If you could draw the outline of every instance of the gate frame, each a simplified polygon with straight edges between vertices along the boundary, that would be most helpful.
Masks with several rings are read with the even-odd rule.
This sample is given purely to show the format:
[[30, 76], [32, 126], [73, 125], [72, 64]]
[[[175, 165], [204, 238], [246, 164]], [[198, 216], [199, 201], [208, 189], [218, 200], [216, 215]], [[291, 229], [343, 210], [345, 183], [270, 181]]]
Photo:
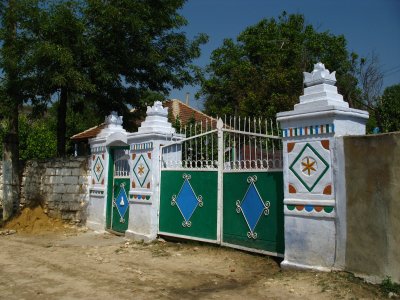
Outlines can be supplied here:
[[[112, 220], [113, 208], [112, 204], [114, 191], [114, 156], [115, 150], [123, 149], [124, 150], [129, 150], [129, 145], [124, 146], [110, 146], [108, 150], [109, 150], [108, 161], [107, 185], [106, 204], [106, 215], [105, 230], [114, 234], [119, 235], [123, 235], [126, 233], [116, 231], [112, 229]], [[129, 214], [129, 206], [127, 212]], [[128, 201], [129, 199], [129, 193], [128, 195]], [[127, 221], [129, 222], [129, 216]], [[130, 175], [129, 180], [130, 182]]]
[[[280, 168], [253, 169], [224, 170], [224, 134], [229, 133], [256, 136], [262, 138], [278, 139], [282, 142], [282, 137], [278, 135], [271, 135], [225, 128], [223, 127], [226, 126], [220, 117], [216, 124], [216, 128], [187, 138], [180, 139], [160, 146], [160, 153], [159, 158], [160, 168], [159, 172], [160, 184], [160, 194], [158, 206], [158, 218], [160, 219], [162, 175], [162, 171], [200, 171], [217, 172], [217, 209], [216, 240], [213, 240], [185, 235], [170, 233], [162, 231], [158, 228], [158, 234], [173, 237], [197, 241], [210, 243], [246, 251], [284, 258], [284, 253], [272, 252], [233, 244], [223, 241], [224, 228], [223, 227], [223, 206], [224, 202], [223, 188], [224, 174], [229, 173], [257, 173], [282, 172], [283, 177], [283, 157], [280, 158]], [[175, 168], [163, 168], [163, 149], [179, 144], [181, 145], [187, 141], [211, 134], [217, 132], [218, 163], [217, 168], [210, 169], [204, 168], [189, 168], [185, 169], [181, 167]], [[159, 219], [158, 223], [161, 224]]]

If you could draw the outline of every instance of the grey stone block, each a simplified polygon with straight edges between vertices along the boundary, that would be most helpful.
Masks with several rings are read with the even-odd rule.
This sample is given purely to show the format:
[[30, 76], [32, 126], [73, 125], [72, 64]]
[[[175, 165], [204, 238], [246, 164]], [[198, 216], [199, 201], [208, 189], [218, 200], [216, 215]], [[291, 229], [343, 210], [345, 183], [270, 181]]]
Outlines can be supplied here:
[[73, 194], [79, 194], [81, 191], [81, 186], [79, 185], [67, 185], [66, 188], [66, 193]]
[[71, 169], [71, 175], [73, 176], [77, 176], [84, 175], [86, 172], [80, 168], [75, 168]]
[[63, 183], [67, 185], [78, 185], [79, 181], [77, 176], [63, 176], [62, 179], [62, 183]]
[[56, 169], [54, 168], [46, 168], [45, 174], [43, 175], [48, 176], [52, 176], [56, 175]]

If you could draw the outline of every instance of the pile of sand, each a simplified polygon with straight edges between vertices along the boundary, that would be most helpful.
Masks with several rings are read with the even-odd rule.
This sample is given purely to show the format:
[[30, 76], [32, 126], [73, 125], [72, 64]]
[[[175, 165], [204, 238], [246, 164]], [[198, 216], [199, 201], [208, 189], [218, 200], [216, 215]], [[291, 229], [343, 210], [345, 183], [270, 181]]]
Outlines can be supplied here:
[[58, 232], [68, 230], [69, 226], [64, 223], [59, 219], [55, 219], [51, 218], [45, 213], [40, 205], [36, 206], [37, 207], [31, 208], [27, 207], [22, 210], [19, 215], [16, 216], [5, 224], [4, 229], [12, 229], [18, 232], [22, 232], [35, 234], [45, 232]]

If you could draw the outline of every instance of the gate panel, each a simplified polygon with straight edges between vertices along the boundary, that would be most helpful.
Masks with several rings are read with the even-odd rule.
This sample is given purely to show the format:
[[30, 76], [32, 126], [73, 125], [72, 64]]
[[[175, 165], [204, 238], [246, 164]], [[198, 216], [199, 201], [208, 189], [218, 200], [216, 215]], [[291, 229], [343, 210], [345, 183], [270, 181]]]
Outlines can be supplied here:
[[[161, 179], [159, 227], [159, 234], [215, 242], [235, 248], [278, 256], [284, 253], [282, 146], [278, 127], [271, 122], [263, 121], [259, 118], [233, 118], [207, 123], [184, 127], [183, 132], [186, 137], [169, 143], [162, 147], [160, 160], [162, 164]], [[203, 131], [205, 127], [208, 131]]]
[[108, 183], [113, 183], [108, 185], [107, 207], [106, 220], [106, 228], [111, 231], [122, 234], [127, 230], [129, 217], [129, 200], [130, 178], [129, 151], [127, 147], [114, 147], [110, 150], [109, 173]]
[[246, 172], [224, 173], [223, 222], [223, 244], [258, 250], [275, 255], [284, 253], [283, 210], [283, 175], [281, 171], [273, 172]]
[[195, 171], [187, 170], [171, 171], [163, 170], [161, 173], [161, 196], [160, 200], [159, 233], [165, 235], [186, 237], [191, 239], [195, 238], [213, 241], [217, 240], [217, 171]]

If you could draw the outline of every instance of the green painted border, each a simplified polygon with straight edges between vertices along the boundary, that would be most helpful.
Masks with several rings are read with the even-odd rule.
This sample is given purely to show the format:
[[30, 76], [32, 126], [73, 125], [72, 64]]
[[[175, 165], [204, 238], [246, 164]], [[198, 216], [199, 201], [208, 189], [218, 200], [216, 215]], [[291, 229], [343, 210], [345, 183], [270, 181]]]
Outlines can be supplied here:
[[[306, 144], [298, 155], [294, 160], [290, 166], [289, 168], [292, 172], [299, 180], [308, 191], [311, 192], [325, 174], [328, 170], [329, 170], [330, 166], [316, 150], [308, 143], [306, 143]], [[293, 167], [296, 162], [302, 155], [307, 147], [309, 147], [314, 153], [326, 166], [326, 168], [317, 179], [314, 184], [310, 187], [302, 179], [293, 168]]]
[[[217, 171], [198, 171], [188, 170], [180, 171], [163, 170], [161, 173], [160, 205], [159, 222], [159, 231], [166, 235], [170, 234], [173, 235], [187, 236], [188, 239], [193, 238], [199, 238], [216, 241], [217, 237]], [[196, 208], [190, 219], [191, 223], [191, 227], [183, 227], [182, 223], [184, 219], [177, 205], [171, 206], [172, 195], [178, 195], [185, 180], [182, 174], [187, 174], [191, 175], [190, 184], [196, 196], [202, 195], [203, 199], [203, 206]]]
[[[228, 173], [224, 173], [223, 225], [223, 234], [222, 239], [224, 243], [232, 244], [244, 247], [276, 253], [280, 254], [284, 254], [284, 208], [283, 201], [284, 197], [283, 186], [283, 171], [278, 172], [260, 172], [254, 173], [248, 172]], [[242, 212], [237, 213], [236, 208], [236, 200], [242, 200], [250, 184], [247, 181], [247, 177], [257, 175], [257, 180], [255, 183], [256, 189], [264, 202], [270, 201], [269, 215], [262, 215], [259, 220], [254, 231], [258, 234], [256, 239], [248, 238], [247, 233], [249, 229]]]
[[[107, 189], [106, 210], [106, 229], [108, 229], [112, 230], [111, 221], [112, 206], [113, 190], [113, 182], [114, 160], [114, 150], [121, 149], [129, 149], [129, 146], [116, 146], [112, 147], [109, 147], [109, 163], [108, 174]], [[129, 212], [129, 208], [127, 213], [128, 214]], [[126, 222], [128, 223], [129, 218]]]

